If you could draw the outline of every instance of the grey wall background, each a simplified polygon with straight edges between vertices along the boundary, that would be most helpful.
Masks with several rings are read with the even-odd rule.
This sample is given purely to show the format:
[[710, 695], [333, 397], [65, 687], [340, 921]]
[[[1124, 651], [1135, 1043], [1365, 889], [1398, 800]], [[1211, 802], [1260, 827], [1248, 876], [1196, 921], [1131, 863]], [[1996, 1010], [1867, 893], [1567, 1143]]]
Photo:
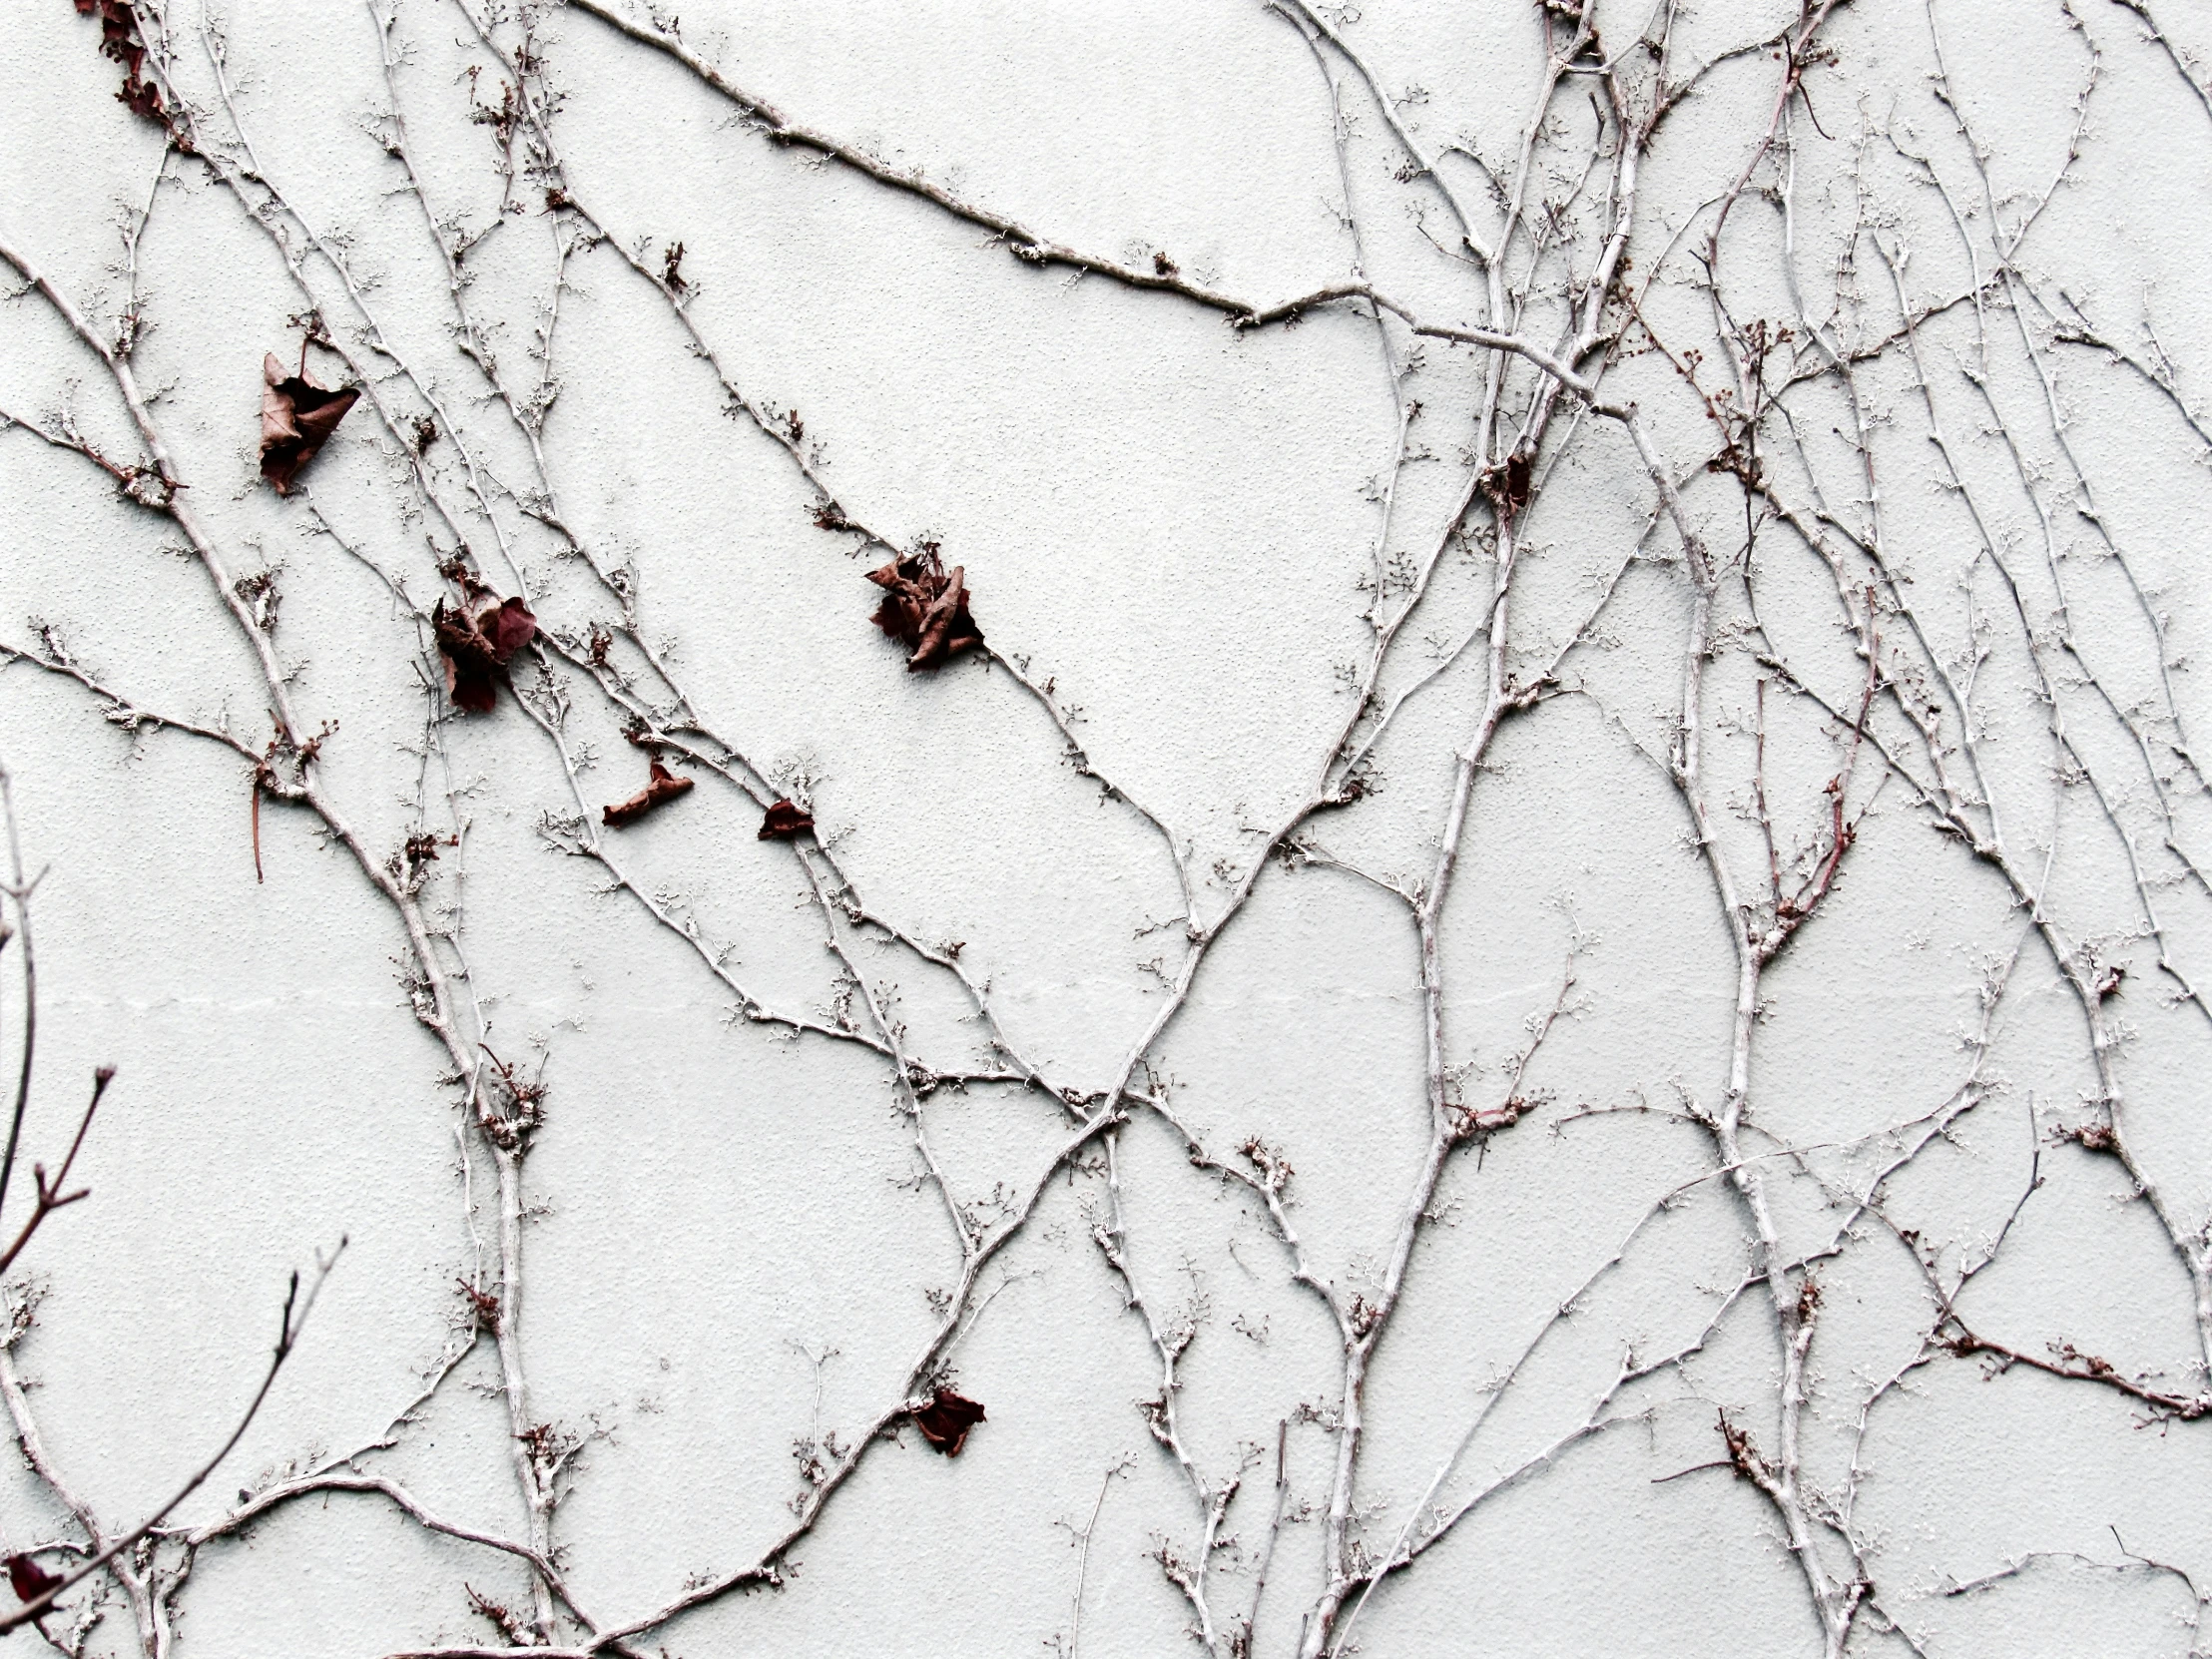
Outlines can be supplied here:
[[[94, 15], [16, 0], [0, 33], [0, 746], [31, 870], [41, 1007], [25, 1155], [56, 1162], [97, 1062], [120, 1068], [78, 1166], [93, 1197], [50, 1218], [14, 1269], [11, 1404], [44, 1448], [0, 1470], [0, 1541], [61, 1571], [152, 1513], [230, 1430], [266, 1369], [286, 1273], [350, 1241], [244, 1442], [147, 1545], [64, 1595], [45, 1642], [90, 1654], [474, 1654], [522, 1641], [655, 1654], [2174, 1654], [2208, 1652], [2212, 1148], [2203, 1123], [2212, 914], [2204, 692], [2211, 17], [2176, 2], [1744, 6], [781, 5], [142, 4], [127, 12], [165, 115], [134, 116]], [[907, 675], [861, 575], [925, 539], [963, 568], [992, 653]], [[531, 604], [544, 630], [488, 716], [445, 704], [427, 613], [463, 596], [438, 563]], [[317, 379], [371, 388], [286, 499], [258, 475], [260, 359], [299, 354]], [[129, 358], [178, 484], [103, 474], [149, 460], [117, 380], [24, 267]], [[636, 716], [699, 787], [629, 829], [598, 818], [646, 781]], [[902, 1412], [945, 1382], [989, 1410], [957, 1459], [936, 1456]], [[1489, 329], [1575, 358], [1578, 392], [1518, 356], [1414, 329]], [[1249, 328], [1236, 316], [1362, 279], [1397, 310], [1340, 296]], [[759, 840], [766, 802], [810, 803], [820, 840]], [[0, 1030], [22, 1034], [21, 940], [1, 959]], [[488, 1056], [546, 1090], [527, 1136]], [[1503, 469], [1524, 429], [1537, 457], [1526, 504]]]

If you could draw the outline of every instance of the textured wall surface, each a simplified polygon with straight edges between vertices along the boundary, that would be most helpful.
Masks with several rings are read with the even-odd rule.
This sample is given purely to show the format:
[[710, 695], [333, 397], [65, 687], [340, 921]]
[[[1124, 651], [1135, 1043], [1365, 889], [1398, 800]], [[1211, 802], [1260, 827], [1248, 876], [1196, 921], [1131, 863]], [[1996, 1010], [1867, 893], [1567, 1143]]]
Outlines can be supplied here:
[[[13, 822], [0, 1037], [22, 1144], [0, 1203], [0, 1390], [21, 1455], [0, 1455], [0, 1650], [115, 1655], [1605, 1655], [2212, 1654], [2212, 781], [2202, 657], [2212, 633], [2212, 12], [2184, 1], [1116, 0], [1104, 5], [726, 0], [8, 0], [0, 30], [0, 746]], [[59, 1181], [99, 1064], [118, 1070]]]

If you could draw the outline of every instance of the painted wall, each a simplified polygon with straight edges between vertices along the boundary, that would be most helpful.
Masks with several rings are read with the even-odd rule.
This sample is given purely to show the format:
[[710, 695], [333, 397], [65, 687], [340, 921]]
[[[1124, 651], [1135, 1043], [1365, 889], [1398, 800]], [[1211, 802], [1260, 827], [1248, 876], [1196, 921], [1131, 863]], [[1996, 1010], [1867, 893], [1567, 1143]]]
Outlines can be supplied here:
[[[33, 1591], [164, 1516], [7, 1652], [1078, 1655], [2174, 1655], [2212, 1651], [2211, 1379], [2212, 809], [2205, 692], [2212, 18], [2175, 0], [1859, 0], [1838, 7], [1495, 4], [685, 5], [17, 0], [0, 35], [0, 746], [22, 849], [0, 1012], [12, 1069], [36, 960], [35, 1060], [0, 1235], [16, 1237], [111, 1063], [69, 1189], [10, 1266], [0, 1537]], [[983, 643], [910, 673], [866, 575], [909, 557], [915, 603], [952, 622], [955, 566]], [[310, 382], [361, 393], [279, 495], [264, 441], [311, 409]], [[236, 1449], [166, 1514], [265, 1382], [291, 1271], [315, 1300]], [[501, 668], [465, 620], [513, 598], [535, 623]], [[657, 764], [691, 787], [616, 825]], [[954, 1457], [950, 1445], [942, 1388], [985, 1408]], [[813, 830], [762, 834], [784, 799]]]

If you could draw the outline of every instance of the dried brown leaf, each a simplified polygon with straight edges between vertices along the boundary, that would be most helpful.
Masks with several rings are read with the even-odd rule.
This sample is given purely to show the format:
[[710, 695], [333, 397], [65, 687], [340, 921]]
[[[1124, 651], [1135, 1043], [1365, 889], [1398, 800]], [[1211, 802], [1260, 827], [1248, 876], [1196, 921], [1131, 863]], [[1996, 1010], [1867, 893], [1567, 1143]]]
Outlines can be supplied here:
[[963, 566], [946, 571], [933, 547], [868, 572], [866, 578], [886, 591], [871, 619], [879, 629], [908, 648], [908, 672], [936, 669], [957, 653], [981, 644], [984, 637], [969, 613]]
[[973, 1425], [985, 1419], [983, 1405], [940, 1386], [930, 1400], [912, 1412], [913, 1421], [928, 1443], [947, 1457], [958, 1456]]
[[159, 91], [152, 82], [127, 78], [116, 97], [135, 113], [149, 121], [166, 126], [164, 107]]
[[441, 599], [432, 616], [433, 629], [445, 668], [446, 690], [455, 706], [467, 712], [490, 713], [496, 705], [498, 685], [506, 679], [506, 663], [536, 635], [535, 618], [519, 596], [484, 608], [472, 617], [464, 611], [448, 611]]
[[524, 601], [517, 596], [479, 613], [477, 619], [478, 628], [489, 643], [497, 661], [503, 666], [536, 635], [535, 618]]
[[768, 809], [758, 833], [760, 839], [791, 839], [814, 829], [814, 821], [808, 812], [788, 799], [781, 799]]
[[281, 496], [288, 493], [299, 471], [313, 458], [360, 395], [358, 388], [325, 389], [299, 374], [288, 374], [275, 354], [266, 354], [264, 363], [265, 385], [262, 406], [262, 472]]
[[609, 827], [622, 827], [635, 822], [666, 803], [690, 792], [695, 786], [694, 780], [673, 775], [657, 759], [650, 761], [650, 780], [646, 788], [626, 801], [603, 808], [603, 824]]
[[[75, 0], [79, 16], [100, 18], [102, 38], [102, 53], [124, 67], [124, 79], [117, 96], [128, 108], [148, 121], [167, 129], [169, 125], [162, 96], [152, 80], [141, 77], [147, 50], [136, 9], [128, 0]], [[180, 141], [180, 148], [190, 153], [189, 142]]]
[[[104, 54], [125, 66], [127, 81], [136, 81], [140, 74], [146, 50], [138, 35], [138, 25], [134, 10], [125, 0], [100, 0], [98, 7], [103, 33], [102, 49]], [[81, 15], [94, 9], [80, 4]]]
[[59, 1575], [49, 1572], [29, 1553], [16, 1553], [6, 1558], [10, 1585], [20, 1601], [28, 1603], [61, 1584], [63, 1580]]

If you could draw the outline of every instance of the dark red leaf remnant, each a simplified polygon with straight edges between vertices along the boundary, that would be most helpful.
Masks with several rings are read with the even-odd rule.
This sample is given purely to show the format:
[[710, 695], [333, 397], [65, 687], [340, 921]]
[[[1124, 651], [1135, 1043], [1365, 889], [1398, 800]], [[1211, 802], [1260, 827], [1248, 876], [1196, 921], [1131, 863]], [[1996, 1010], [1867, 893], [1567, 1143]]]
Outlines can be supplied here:
[[166, 125], [163, 106], [159, 92], [151, 81], [139, 80], [127, 80], [116, 96], [134, 113], [151, 122]]
[[1504, 491], [1507, 502], [1515, 510], [1526, 504], [1530, 494], [1532, 479], [1531, 461], [1526, 454], [1517, 449], [1506, 460], [1504, 472]]
[[455, 706], [467, 712], [490, 713], [496, 706], [498, 684], [506, 679], [506, 665], [536, 634], [535, 618], [521, 598], [512, 598], [484, 608], [472, 617], [464, 611], [448, 611], [441, 599], [433, 615], [433, 629], [445, 668], [447, 692]]
[[490, 643], [497, 660], [503, 665], [534, 638], [536, 631], [535, 620], [526, 603], [518, 597], [505, 600], [498, 606], [479, 613], [476, 625]]
[[980, 1403], [940, 1386], [929, 1401], [912, 1412], [913, 1420], [928, 1443], [947, 1457], [955, 1456], [961, 1451], [972, 1425], [985, 1419], [984, 1407]]
[[26, 1553], [17, 1553], [6, 1558], [10, 1585], [21, 1602], [29, 1603], [63, 1583], [61, 1577], [44, 1569], [34, 1557]]
[[909, 651], [907, 671], [934, 670], [955, 654], [981, 644], [984, 637], [969, 613], [963, 566], [945, 570], [932, 545], [868, 573], [866, 578], [886, 591], [871, 620], [887, 635], [899, 640]]
[[316, 454], [360, 395], [358, 388], [325, 389], [299, 374], [287, 374], [283, 365], [273, 353], [264, 356], [265, 388], [262, 405], [262, 472], [281, 496], [288, 493], [297, 474]]
[[141, 77], [147, 50], [131, 0], [75, 0], [79, 16], [99, 16], [102, 32], [102, 53], [124, 66], [124, 81], [116, 96], [134, 113], [166, 129], [169, 125], [161, 95], [151, 80]]
[[810, 814], [788, 799], [781, 799], [768, 809], [758, 833], [758, 839], [791, 839], [814, 829], [814, 822]]
[[660, 806], [689, 792], [696, 786], [694, 780], [677, 776], [668, 771], [657, 758], [650, 762], [650, 780], [645, 789], [626, 801], [603, 808], [603, 823], [609, 827], [622, 827], [637, 821]]

